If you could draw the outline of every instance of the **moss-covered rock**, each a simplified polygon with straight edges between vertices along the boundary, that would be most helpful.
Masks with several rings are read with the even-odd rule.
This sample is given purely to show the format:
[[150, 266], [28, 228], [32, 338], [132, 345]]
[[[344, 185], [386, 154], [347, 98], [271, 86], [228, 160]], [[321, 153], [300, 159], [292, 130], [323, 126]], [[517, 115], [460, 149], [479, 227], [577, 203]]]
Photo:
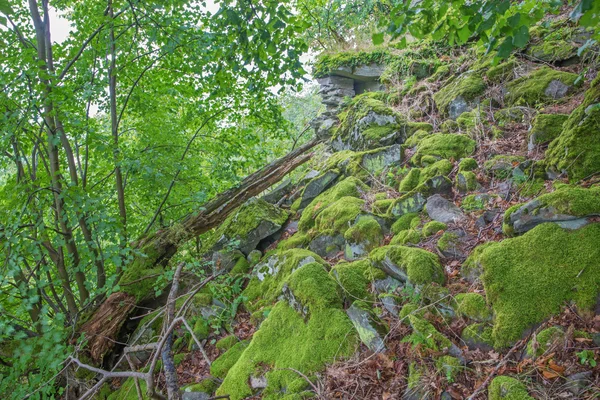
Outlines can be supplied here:
[[233, 347], [233, 346], [239, 342], [239, 339], [234, 335], [229, 335], [217, 341], [215, 345], [217, 349], [222, 350], [228, 350]]
[[416, 213], [407, 213], [399, 217], [392, 225], [390, 229], [392, 233], [397, 234], [400, 232], [411, 228], [413, 220], [420, 220], [420, 216]]
[[508, 209], [505, 214], [503, 228], [505, 234], [509, 236], [526, 232], [541, 223], [552, 222], [564, 228], [573, 229], [579, 228], [590, 222], [592, 217], [600, 214], [600, 186], [587, 189], [575, 186], [564, 185], [551, 193], [544, 194], [525, 204], [516, 205]]
[[538, 114], [532, 122], [531, 128], [529, 132], [529, 143], [534, 144], [549, 143], [560, 135], [562, 131], [562, 126], [569, 116], [564, 114]]
[[491, 158], [484, 163], [484, 170], [488, 175], [493, 176], [500, 179], [505, 179], [511, 176], [514, 169], [518, 167], [521, 163], [525, 161], [525, 157], [521, 156], [509, 155], [496, 155]]
[[431, 135], [431, 132], [428, 132], [424, 130], [418, 130], [415, 132], [409, 137], [404, 141], [403, 146], [405, 148], [412, 148], [418, 145], [419, 144], [421, 140], [430, 135]]
[[400, 183], [399, 188], [399, 192], [409, 192], [418, 186], [420, 180], [421, 168], [413, 168], [409, 170], [408, 174], [404, 177]]
[[453, 347], [452, 342], [442, 334], [436, 330], [436, 328], [429, 322], [423, 318], [413, 314], [412, 314], [407, 317], [414, 332], [402, 341], [410, 342], [414, 345], [420, 345], [430, 350], [438, 352], [439, 351], [447, 350]]
[[313, 69], [313, 77], [318, 78], [323, 77], [338, 69], [343, 68], [352, 73], [357, 67], [372, 64], [386, 64], [392, 62], [395, 57], [386, 49], [381, 50], [369, 51], [351, 51], [331, 53], [322, 53], [316, 60]]
[[385, 348], [384, 338], [388, 331], [387, 326], [380, 320], [369, 305], [363, 301], [357, 300], [350, 306], [346, 312], [353, 324], [358, 334], [361, 341], [371, 350], [375, 352], [382, 352]]
[[465, 193], [477, 190], [481, 187], [477, 179], [477, 175], [471, 171], [461, 171], [456, 174], [455, 181], [455, 186], [458, 191], [462, 193]]
[[427, 198], [433, 194], [448, 193], [452, 191], [452, 183], [447, 177], [441, 176], [437, 176], [427, 180], [411, 191], [394, 200], [394, 201], [388, 210], [388, 215], [391, 217], [396, 217], [411, 213], [420, 212], [425, 206]]
[[340, 124], [333, 132], [330, 146], [337, 151], [350, 149], [357, 151], [377, 148], [397, 143], [402, 143], [407, 135], [408, 127], [407, 121], [381, 101], [376, 98], [370, 93], [365, 93], [352, 99], [349, 105], [339, 114]]
[[555, 140], [551, 142], [546, 153], [546, 161], [549, 169], [560, 172], [566, 172], [570, 181], [574, 182], [600, 172], [600, 137], [598, 133], [600, 129], [600, 77], [594, 80], [591, 87], [586, 93], [585, 98], [581, 105], [572, 113], [563, 126], [562, 132]]
[[248, 346], [248, 341], [238, 342], [215, 360], [212, 362], [210, 369], [211, 375], [221, 379], [225, 377], [229, 371], [237, 361]]
[[438, 109], [442, 114], [447, 115], [454, 119], [464, 112], [472, 109], [477, 99], [485, 90], [486, 86], [481, 76], [475, 73], [466, 73], [452, 81], [432, 96]]
[[550, 347], [564, 339], [565, 335], [564, 329], [560, 326], [553, 326], [548, 328], [541, 330], [537, 335], [528, 342], [527, 347], [526, 354], [530, 357], [537, 357], [541, 356], [547, 352]]
[[422, 233], [424, 237], [428, 237], [434, 235], [440, 231], [447, 229], [447, 225], [444, 223], [437, 221], [430, 221], [424, 225], [422, 229]]
[[478, 168], [478, 164], [476, 160], [472, 158], [467, 157], [462, 159], [461, 159], [459, 163], [459, 171], [462, 172], [467, 172], [472, 171]]
[[508, 376], [497, 376], [492, 381], [488, 389], [488, 400], [535, 400], [529, 395], [526, 387], [523, 383], [516, 379]]
[[330, 272], [330, 274], [335, 280], [341, 288], [343, 296], [349, 300], [353, 300], [357, 299], [364, 300], [371, 298], [368, 289], [369, 284], [376, 279], [384, 279], [386, 276], [384, 272], [372, 266], [371, 260], [365, 259], [351, 262], [341, 262], [334, 266]]
[[189, 385], [184, 387], [183, 390], [186, 393], [200, 392], [205, 393], [210, 395], [213, 394], [219, 385], [218, 380], [211, 378], [205, 378], [201, 382]]
[[394, 245], [415, 244], [420, 242], [422, 238], [421, 233], [414, 229], [409, 229], [400, 232], [391, 239], [390, 244]]
[[592, 224], [575, 231], [564, 230], [555, 224], [541, 224], [522, 236], [486, 246], [480, 253], [477, 261], [482, 267], [484, 272], [482, 276], [488, 302], [492, 306], [495, 315], [493, 335], [495, 346], [500, 348], [508, 346], [520, 338], [525, 331], [560, 311], [561, 306], [568, 301], [574, 301], [582, 312], [592, 310], [596, 303], [600, 285], [600, 272], [595, 266], [600, 255], [598, 240], [600, 233], [600, 224]]
[[362, 211], [365, 201], [355, 197], [347, 196], [339, 199], [320, 212], [315, 219], [315, 230], [320, 233], [327, 233], [329, 236], [332, 233], [338, 233], [342, 236], [348, 230]]
[[494, 342], [493, 337], [493, 331], [492, 326], [484, 323], [477, 323], [466, 326], [463, 330], [461, 334], [461, 338], [470, 349], [478, 349], [484, 351], [488, 351], [493, 349]]
[[289, 216], [288, 212], [261, 199], [253, 198], [247, 202], [230, 215], [217, 229], [203, 248], [203, 249], [215, 251], [223, 248], [234, 243], [236, 248], [246, 254], [253, 250], [260, 241], [279, 230], [287, 220]]
[[475, 211], [484, 209], [487, 205], [491, 198], [488, 194], [473, 194], [471, 195], [465, 196], [462, 200], [461, 204], [461, 208], [466, 211]]
[[347, 259], [352, 260], [361, 257], [382, 244], [384, 238], [383, 229], [377, 220], [370, 216], [361, 216], [358, 220], [352, 227], [345, 232], [344, 237], [346, 240], [346, 244], [345, 255]]
[[436, 255], [427, 251], [421, 249], [402, 246], [397, 246], [392, 245], [381, 247], [372, 251], [369, 256], [372, 261], [374, 266], [381, 269], [389, 275], [403, 282], [407, 281], [413, 284], [422, 285], [434, 282], [443, 284], [445, 280], [444, 272]]
[[411, 160], [416, 165], [423, 165], [422, 161], [425, 156], [432, 156], [438, 159], [448, 159], [452, 158], [456, 160], [471, 155], [475, 150], [476, 142], [467, 136], [459, 134], [434, 134], [423, 139], [419, 144], [416, 151]]
[[490, 82], [495, 83], [500, 83], [508, 80], [513, 78], [515, 69], [517, 66], [517, 62], [515, 58], [509, 58], [509, 59], [495, 66], [491, 66], [486, 72], [486, 76]]
[[446, 378], [447, 381], [451, 383], [455, 381], [456, 378], [460, 372], [464, 368], [461, 364], [461, 362], [458, 358], [451, 356], [446, 355], [441, 357], [436, 360], [436, 368], [439, 373]]
[[498, 110], [494, 114], [494, 118], [498, 126], [502, 127], [507, 125], [510, 123], [522, 123], [526, 122], [535, 111], [526, 107], [509, 107]]
[[510, 105], [524, 105], [533, 106], [545, 104], [564, 97], [573, 91], [578, 75], [560, 71], [547, 67], [542, 67], [525, 76], [515, 80], [507, 84], [506, 89], [505, 102]]
[[306, 232], [314, 226], [317, 216], [324, 210], [341, 198], [351, 196], [356, 198], [360, 197], [361, 193], [368, 191], [368, 187], [360, 180], [351, 176], [338, 183], [334, 186], [318, 196], [305, 208], [299, 221], [298, 228], [300, 232]]
[[492, 314], [486, 303], [485, 299], [482, 295], [475, 293], [460, 293], [455, 296], [455, 299], [457, 306], [456, 310], [457, 314], [479, 322], [483, 322], [491, 320]]

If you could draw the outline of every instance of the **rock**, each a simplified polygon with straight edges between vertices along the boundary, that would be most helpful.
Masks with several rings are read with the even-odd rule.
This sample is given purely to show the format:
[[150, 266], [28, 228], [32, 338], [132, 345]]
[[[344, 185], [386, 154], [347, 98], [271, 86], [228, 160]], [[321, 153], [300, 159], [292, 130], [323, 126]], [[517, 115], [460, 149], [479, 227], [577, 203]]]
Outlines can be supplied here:
[[467, 72], [452, 81], [434, 94], [433, 98], [438, 109], [443, 114], [448, 115], [451, 119], [455, 119], [464, 112], [469, 111], [478, 103], [479, 96], [482, 95], [486, 87], [485, 83], [480, 75], [472, 72]]
[[548, 85], [544, 92], [545, 95], [554, 99], [559, 99], [567, 95], [572, 86], [565, 84], [559, 80], [552, 80]]
[[376, 280], [373, 283], [373, 288], [379, 293], [391, 293], [395, 291], [399, 288], [403, 286], [402, 282], [390, 276], [389, 276], [384, 279]]
[[345, 252], [345, 258], [349, 260], [354, 260], [362, 257], [366, 255], [372, 250], [382, 244], [384, 237], [384, 233], [379, 222], [374, 218], [370, 216], [359, 216], [356, 223], [349, 229], [348, 229], [344, 235], [346, 241]]
[[390, 276], [402, 282], [409, 282], [415, 285], [423, 285], [435, 282], [442, 285], [446, 279], [442, 268], [436, 255], [425, 250], [417, 248], [397, 245], [389, 245], [375, 249], [368, 255], [374, 266], [380, 269]]
[[434, 220], [445, 223], [456, 223], [465, 219], [465, 216], [461, 210], [453, 203], [436, 194], [428, 198], [426, 203], [428, 215]]
[[259, 242], [264, 239], [277, 232], [288, 219], [289, 213], [286, 211], [261, 199], [256, 198], [252, 198], [234, 212], [219, 226], [214, 235], [212, 240], [207, 244], [205, 248], [217, 251], [231, 245], [235, 248], [246, 254], [255, 249]]
[[469, 156], [475, 151], [476, 146], [476, 142], [466, 135], [458, 134], [443, 134], [439, 133], [430, 135], [421, 140], [417, 146], [417, 150], [411, 159], [412, 163], [416, 165], [424, 166], [424, 160], [431, 158], [438, 160], [443, 158], [448, 159], [453, 158], [456, 160]]
[[212, 398], [210, 394], [202, 392], [183, 392], [182, 396], [182, 400], [208, 400]]
[[461, 335], [461, 340], [467, 345], [470, 350], [480, 350], [484, 352], [493, 350], [492, 326], [482, 323], [475, 323], [464, 328]]
[[506, 86], [506, 90], [504, 98], [507, 105], [523, 105], [531, 107], [552, 102], [569, 94], [573, 88], [579, 75], [560, 71], [547, 67], [543, 67], [533, 71], [527, 75], [510, 82]]
[[357, 81], [378, 81], [385, 69], [385, 65], [373, 63], [369, 64], [365, 64], [359, 65], [355, 67], [347, 67], [345, 66], [339, 67], [330, 71], [330, 75], [334, 75], [336, 77], [345, 77]]
[[390, 207], [390, 213], [394, 216], [401, 216], [410, 213], [418, 212], [422, 210], [426, 203], [427, 196], [435, 194], [447, 194], [452, 192], [452, 182], [447, 178], [443, 176], [437, 176], [426, 181], [410, 192], [395, 200]]
[[364, 303], [355, 301], [349, 309], [345, 311], [355, 328], [362, 342], [372, 351], [377, 352], [381, 352], [385, 350], [385, 346], [383, 338], [385, 335], [385, 329], [382, 324], [378, 319], [371, 311], [367, 311]]
[[255, 390], [258, 389], [262, 389], [266, 388], [268, 383], [267, 380], [266, 376], [251, 376], [250, 379], [250, 387]]
[[575, 396], [578, 396], [584, 392], [588, 388], [592, 381], [593, 377], [593, 371], [584, 371], [566, 377], [565, 389], [567, 390]]
[[306, 186], [303, 191], [301, 196], [300, 207], [302, 209], [306, 207], [313, 199], [330, 187], [335, 180], [339, 177], [339, 173], [335, 171], [329, 170], [312, 179]]
[[384, 307], [388, 312], [394, 316], [397, 316], [399, 311], [398, 304], [397, 306], [396, 302], [393, 297], [389, 296], [384, 296], [380, 299]]
[[284, 196], [288, 194], [292, 191], [294, 186], [291, 179], [287, 178], [282, 182], [275, 188], [271, 191], [262, 196], [261, 199], [269, 203], [274, 204], [278, 203]]
[[505, 179], [510, 177], [515, 169], [520, 167], [520, 165], [526, 161], [525, 157], [521, 156], [507, 155], [496, 155], [491, 158], [484, 163], [484, 170], [488, 175], [493, 176], [499, 179]]
[[214, 252], [212, 258], [213, 272], [216, 273], [222, 271], [228, 272], [232, 270], [241, 259], [246, 259], [246, 257], [241, 251], [236, 249], [230, 250], [226, 249]]
[[337, 254], [344, 251], [346, 243], [342, 235], [320, 235], [315, 238], [310, 242], [309, 247], [310, 250], [322, 257], [333, 257]]
[[455, 120], [462, 114], [471, 110], [472, 108], [462, 96], [459, 96], [449, 103], [448, 108], [448, 114], [451, 119]]
[[302, 305], [296, 298], [294, 294], [287, 284], [284, 284], [282, 288], [282, 296], [278, 299], [287, 301], [287, 302], [294, 310], [300, 314], [305, 317], [308, 315], [309, 310], [307, 305]]
[[369, 152], [362, 157], [361, 166], [370, 173], [375, 173], [380, 171], [389, 166], [400, 163], [402, 158], [401, 147], [398, 143], [375, 152]]
[[543, 195], [523, 205], [518, 205], [507, 210], [504, 219], [504, 230], [506, 234], [511, 235], [524, 233], [543, 223], [550, 222], [555, 223], [563, 228], [573, 230], [578, 229], [590, 223], [592, 217], [600, 214], [600, 187], [587, 189], [576, 187], [565, 186], [552, 193]]
[[521, 382], [517, 379], [507, 376], [497, 376], [492, 381], [488, 389], [488, 400], [500, 400], [504, 399], [509, 400], [535, 400], [528, 393], [527, 388], [524, 383]]
[[538, 114], [532, 122], [532, 125], [529, 132], [529, 138], [528, 147], [529, 151], [534, 150], [536, 145], [550, 142], [560, 135], [562, 131], [562, 126], [569, 116], [564, 114]]

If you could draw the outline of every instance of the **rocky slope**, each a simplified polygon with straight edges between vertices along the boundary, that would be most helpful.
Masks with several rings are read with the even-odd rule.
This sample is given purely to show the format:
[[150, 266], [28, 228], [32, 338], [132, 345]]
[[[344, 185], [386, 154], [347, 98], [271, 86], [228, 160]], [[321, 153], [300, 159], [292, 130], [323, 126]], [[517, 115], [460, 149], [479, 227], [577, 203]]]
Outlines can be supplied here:
[[[244, 205], [202, 243], [216, 271], [226, 271], [230, 280], [244, 289], [235, 302], [236, 320], [227, 332], [212, 329], [210, 320], [225, 307], [210, 287], [196, 296], [190, 316], [196, 336], [203, 341], [212, 362], [209, 368], [189, 335], [181, 331], [175, 345], [181, 373], [193, 371], [184, 399], [199, 399], [227, 395], [231, 398], [298, 399], [313, 397], [359, 399], [463, 399], [484, 385], [477, 398], [501, 399], [594, 398], [598, 395], [600, 333], [600, 83], [596, 48], [580, 57], [576, 50], [585, 42], [586, 32], [557, 19], [548, 27], [535, 27], [528, 49], [498, 64], [473, 48], [447, 48], [429, 42], [403, 50], [393, 49], [321, 56], [315, 68], [327, 110], [314, 125], [318, 136], [328, 141], [309, 172]], [[151, 315], [142, 320], [130, 342], [149, 343], [159, 327]], [[132, 381], [128, 381], [108, 398], [138, 398]]]

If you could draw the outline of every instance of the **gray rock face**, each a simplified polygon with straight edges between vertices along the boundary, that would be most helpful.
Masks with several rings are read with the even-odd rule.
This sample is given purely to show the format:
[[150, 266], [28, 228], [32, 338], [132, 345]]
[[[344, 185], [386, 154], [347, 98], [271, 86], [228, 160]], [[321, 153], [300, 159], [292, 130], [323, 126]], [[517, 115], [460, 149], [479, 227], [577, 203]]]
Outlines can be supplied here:
[[378, 81], [385, 69], [385, 65], [381, 65], [373, 63], [366, 65], [360, 65], [354, 68], [344, 66], [330, 72], [330, 74], [339, 77], [346, 77], [351, 79], [354, 81]]
[[[350, 131], [343, 135], [337, 137], [329, 143], [330, 147], [336, 151], [348, 150], [361, 151], [390, 145], [396, 143], [403, 143], [405, 134], [404, 129], [400, 128], [400, 118], [396, 115], [392, 115], [380, 114], [374, 111], [369, 111], [365, 116], [354, 122]], [[363, 134], [364, 131], [375, 126], [380, 127], [389, 127], [394, 128], [389, 135], [376, 141], [371, 139], [366, 138]]]
[[541, 223], [552, 222], [556, 223], [564, 229], [578, 229], [588, 224], [590, 220], [586, 217], [580, 217], [569, 215], [559, 213], [555, 207], [543, 204], [538, 199], [534, 199], [521, 207], [510, 215], [509, 220], [509, 224], [517, 234], [525, 233]]
[[274, 204], [278, 203], [283, 197], [291, 192], [294, 186], [291, 179], [287, 178], [282, 181], [278, 186], [268, 193], [267, 193], [261, 197], [264, 200], [269, 203]]
[[436, 194], [427, 199], [427, 214], [434, 220], [445, 223], [455, 223], [464, 220], [465, 216], [461, 210], [456, 205]]
[[233, 250], [222, 250], [214, 252], [212, 256], [213, 272], [216, 273], [220, 271], [231, 271], [240, 258], [245, 258], [246, 256], [240, 251], [235, 249]]
[[261, 376], [255, 377], [257, 376], [251, 376], [250, 379], [250, 387], [253, 389], [262, 389], [266, 388], [268, 383], [267, 380], [266, 376]]
[[385, 309], [391, 314], [395, 316], [397, 316], [399, 311], [398, 304], [397, 306], [396, 302], [393, 297], [389, 296], [385, 296], [381, 298], [381, 301]]
[[362, 159], [361, 166], [368, 171], [372, 173], [380, 171], [386, 167], [396, 164], [400, 162], [402, 158], [401, 146], [397, 144], [392, 146], [385, 148], [378, 152], [364, 155]]
[[301, 197], [301, 201], [300, 208], [304, 208], [316, 197], [323, 192], [332, 185], [334, 181], [339, 177], [339, 173], [330, 170], [312, 179], [306, 186], [302, 193]]
[[384, 279], [376, 280], [373, 283], [373, 288], [379, 293], [390, 293], [394, 292], [397, 288], [403, 287], [403, 283], [396, 279], [389, 276]]
[[375, 352], [380, 352], [386, 349], [383, 339], [381, 324], [372, 313], [362, 309], [354, 304], [346, 311], [349, 318], [357, 331], [362, 342], [371, 350]]
[[202, 392], [184, 392], [182, 395], [182, 400], [209, 400], [212, 396], [206, 393]]
[[567, 85], [562, 82], [558, 80], [552, 80], [544, 92], [546, 96], [552, 97], [554, 99], [559, 99], [565, 96], [570, 92], [571, 86]]
[[308, 316], [308, 306], [303, 306], [296, 298], [294, 294], [288, 286], [287, 284], [284, 284], [282, 291], [282, 295], [280, 296], [280, 300], [285, 300], [293, 309], [304, 317]]
[[315, 253], [322, 257], [333, 257], [338, 253], [344, 251], [346, 243], [344, 238], [340, 235], [331, 236], [329, 235], [321, 235], [312, 240], [309, 245], [309, 249]]
[[426, 195], [420, 191], [426, 192], [429, 194], [444, 194], [451, 193], [452, 189], [452, 182], [447, 178], [443, 176], [436, 176], [436, 177], [429, 179], [416, 189], [403, 196], [392, 205], [391, 212], [393, 216], [401, 216], [408, 213], [419, 212], [423, 209], [427, 200]]
[[459, 96], [450, 103], [448, 107], [448, 114], [451, 119], [456, 120], [459, 116], [465, 112], [471, 111], [475, 107], [469, 103], [461, 96]]

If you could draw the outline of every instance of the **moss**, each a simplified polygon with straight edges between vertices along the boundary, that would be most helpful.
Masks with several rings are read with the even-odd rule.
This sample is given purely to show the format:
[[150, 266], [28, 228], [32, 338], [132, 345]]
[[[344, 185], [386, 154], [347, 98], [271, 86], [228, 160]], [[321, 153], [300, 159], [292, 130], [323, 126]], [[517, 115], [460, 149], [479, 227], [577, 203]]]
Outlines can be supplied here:
[[215, 347], [221, 350], [228, 350], [240, 341], [238, 339], [235, 335], [230, 335], [223, 338], [216, 342]]
[[378, 221], [374, 218], [369, 216], [360, 217], [356, 223], [349, 229], [345, 232], [344, 237], [348, 243], [364, 244], [366, 249], [371, 250], [375, 247], [379, 246], [383, 240], [383, 231]]
[[525, 157], [521, 156], [507, 155], [496, 155], [491, 158], [484, 163], [484, 169], [487, 173], [500, 179], [505, 179], [511, 176], [513, 169], [521, 163], [525, 161]]
[[432, 155], [423, 155], [421, 159], [421, 165], [424, 166], [432, 165], [433, 164], [439, 160], [439, 157]]
[[337, 285], [335, 281], [329, 276], [324, 265], [314, 262], [302, 266], [292, 273], [287, 281], [287, 285], [294, 295], [297, 301], [303, 306], [307, 307], [312, 312], [317, 309], [330, 308], [340, 308], [342, 304]]
[[457, 308], [456, 310], [457, 314], [466, 317], [475, 321], [487, 321], [492, 318], [492, 314], [487, 305], [484, 297], [476, 293], [463, 293], [455, 295], [455, 300], [457, 304]]
[[557, 80], [568, 86], [573, 86], [579, 75], [560, 71], [547, 67], [543, 67], [534, 71], [528, 75], [515, 80], [506, 85], [507, 92], [505, 96], [505, 102], [510, 105], [523, 105], [534, 106], [554, 101], [554, 99], [544, 93], [552, 81]]
[[399, 217], [393, 224], [390, 229], [392, 233], [397, 234], [404, 230], [410, 229], [411, 223], [414, 219], [419, 219], [419, 215], [416, 213], [408, 213]]
[[218, 383], [215, 379], [211, 378], [207, 378], [198, 383], [189, 385], [183, 388], [183, 392], [200, 392], [209, 394], [213, 394], [218, 387]]
[[492, 381], [488, 389], [488, 400], [533, 400], [533, 397], [529, 396], [526, 386], [523, 383], [516, 379], [508, 376], [497, 376]]
[[411, 137], [417, 133], [417, 132], [421, 132], [432, 133], [434, 128], [432, 124], [424, 122], [410, 122], [406, 125], [408, 126], [407, 133], [407, 137]]
[[424, 130], [418, 130], [408, 138], [404, 141], [403, 146], [406, 148], [410, 148], [414, 147], [418, 145], [422, 139], [430, 135], [431, 135], [431, 133]]
[[433, 98], [439, 111], [443, 114], [447, 115], [449, 111], [449, 107], [452, 101], [461, 96], [466, 102], [470, 102], [474, 100], [484, 92], [486, 86], [482, 78], [477, 74], [471, 73], [458, 77], [449, 84], [443, 87], [441, 90], [434, 94]]
[[442, 356], [436, 360], [436, 367], [437, 371], [445, 377], [448, 382], [454, 382], [458, 374], [461, 370], [463, 368], [459, 359], [458, 358], [446, 355], [447, 356]]
[[463, 330], [461, 336], [462, 340], [468, 343], [480, 343], [488, 346], [492, 348], [494, 343], [493, 336], [493, 330], [491, 326], [487, 324], [483, 323], [477, 323], [466, 326]]
[[376, 193], [374, 196], [375, 200], [379, 201], [380, 200], [384, 200], [388, 199], [388, 193], [386, 192], [379, 192], [381, 193]]
[[360, 197], [361, 193], [367, 191], [368, 187], [361, 181], [354, 177], [348, 177], [312, 200], [310, 204], [305, 208], [299, 221], [298, 228], [300, 232], [306, 232], [314, 225], [316, 217], [325, 209], [338, 200], [344, 197], [352, 196], [357, 198]]
[[416, 152], [410, 161], [417, 165], [423, 165], [422, 160], [424, 156], [432, 156], [449, 159], [452, 158], [457, 160], [472, 154], [475, 150], [476, 142], [465, 135], [455, 134], [434, 134], [422, 140], [419, 145]]
[[[256, 276], [251, 279], [243, 293], [247, 300], [247, 306], [251, 312], [265, 305], [269, 305], [276, 300], [281, 293], [282, 287], [288, 280], [293, 271], [308, 263], [315, 262], [326, 265], [324, 260], [316, 254], [308, 250], [302, 249], [291, 249], [284, 251], [280, 251], [274, 254], [263, 263], [256, 266], [255, 271]], [[263, 277], [262, 282], [258, 277], [258, 273]]]
[[244, 257], [240, 257], [235, 264], [230, 272], [232, 275], [241, 274], [245, 274], [249, 272], [251, 266], [247, 259]]
[[510, 216], [515, 212], [521, 207], [524, 205], [522, 204], [515, 204], [507, 209], [505, 212], [503, 219], [502, 231], [506, 236], [511, 237], [515, 235], [515, 233], [512, 225], [510, 221]]
[[600, 169], [600, 135], [596, 134], [600, 131], [600, 77], [594, 80], [591, 87], [586, 93], [584, 100], [580, 106], [573, 111], [563, 126], [562, 132], [555, 140], [551, 142], [546, 153], [547, 165], [556, 171], [566, 172], [571, 182], [580, 180], [597, 173]]
[[531, 128], [528, 135], [533, 138], [533, 143], [547, 143], [558, 137], [562, 131], [562, 126], [569, 116], [562, 114], [538, 114], [534, 120], [533, 120]]
[[481, 118], [480, 112], [476, 109], [470, 110], [472, 111], [462, 113], [456, 120], [458, 125], [461, 130], [473, 136], [473, 134], [478, 126], [484, 123], [484, 122]]
[[538, 60], [545, 62], [549, 62], [564, 61], [577, 56], [577, 47], [570, 42], [563, 40], [549, 40], [545, 39], [537, 44], [530, 46], [527, 50], [527, 54], [528, 54]]
[[367, 51], [358, 51], [339, 52], [334, 54], [328, 53], [324, 53], [318, 56], [313, 67], [313, 77], [318, 78], [323, 77], [327, 75], [331, 72], [342, 67], [353, 69], [362, 65], [368, 65], [373, 63], [380, 64], [386, 64], [392, 61], [394, 57], [389, 51], [384, 49], [385, 50]]
[[279, 250], [287, 250], [295, 248], [301, 248], [307, 246], [310, 242], [310, 236], [304, 233], [298, 232], [297, 233], [288, 238], [278, 243], [277, 248]]
[[[138, 397], [134, 379], [132, 378], [127, 378], [122, 385], [118, 390], [112, 392], [107, 398], [107, 400], [138, 400]], [[146, 393], [146, 381], [139, 379], [140, 388], [143, 395]]]
[[476, 160], [472, 158], [464, 158], [460, 160], [459, 167], [459, 171], [461, 172], [465, 172], [472, 171], [478, 168], [478, 164]]
[[412, 361], [409, 366], [409, 374], [407, 384], [408, 389], [413, 390], [418, 389], [421, 384], [421, 378], [423, 374], [422, 369], [419, 365]]
[[440, 131], [445, 134], [454, 133], [459, 131], [459, 126], [457, 122], [453, 120], [449, 119], [450, 120], [446, 120], [440, 124]]
[[402, 308], [399, 313], [399, 317], [400, 321], [407, 322], [408, 324], [408, 316], [411, 315], [415, 315], [419, 317], [423, 317], [424, 312], [420, 307], [419, 305], [415, 303], [410, 302], [405, 304]]
[[455, 185], [459, 191], [464, 192], [476, 191], [479, 186], [479, 183], [477, 179], [477, 175], [471, 171], [458, 172], [455, 178]]
[[449, 161], [445, 159], [442, 159], [422, 169], [419, 179], [418, 184], [422, 184], [428, 180], [433, 178], [437, 176], [444, 176], [449, 175], [453, 168], [453, 164]]
[[495, 83], [500, 83], [512, 78], [514, 75], [514, 71], [517, 66], [516, 59], [511, 58], [503, 62], [498, 65], [490, 67], [486, 72], [486, 76], [490, 82]]
[[298, 197], [292, 204], [290, 207], [291, 212], [295, 213], [299, 211], [302, 203], [302, 198], [300, 197]]
[[332, 231], [343, 235], [361, 212], [365, 202], [364, 200], [348, 196], [347, 197], [343, 197], [330, 205], [318, 214], [315, 220], [315, 230], [319, 232]]
[[418, 186], [421, 172], [421, 169], [417, 168], [412, 168], [405, 177], [401, 180], [399, 187], [399, 192], [408, 192], [412, 190]]
[[212, 376], [222, 379], [226, 376], [228, 372], [235, 364], [241, 356], [246, 349], [248, 345], [247, 341], [237, 343], [224, 353], [211, 363], [210, 372]]
[[447, 229], [447, 225], [444, 223], [437, 221], [430, 221], [423, 226], [422, 233], [424, 237], [428, 237], [436, 234], [440, 231]]
[[403, 340], [405, 342], [410, 342], [416, 345], [420, 345], [432, 351], [442, 351], [445, 349], [449, 349], [452, 345], [449, 339], [437, 331], [433, 325], [423, 318], [413, 315], [408, 315], [409, 322], [414, 332]]
[[461, 204], [461, 208], [467, 211], [473, 211], [485, 209], [486, 205], [489, 200], [489, 196], [480, 194], [473, 194], [464, 197]]
[[[195, 322], [193, 328], [194, 335], [200, 340], [207, 339], [210, 333], [210, 326], [209, 322], [205, 319], [201, 317], [198, 317]], [[191, 340], [189, 348], [191, 349], [192, 345], [195, 344]]]
[[385, 214], [388, 212], [387, 211], [394, 201], [393, 199], [386, 199], [382, 200], [377, 200], [373, 203], [372, 208], [372, 212], [374, 213], [381, 214]]
[[494, 339], [496, 347], [505, 347], [519, 339], [524, 331], [547, 318], [559, 312], [565, 301], [574, 301], [582, 312], [592, 309], [596, 303], [600, 281], [600, 271], [595, 266], [600, 256], [600, 250], [597, 239], [600, 235], [600, 224], [592, 224], [575, 231], [567, 231], [552, 223], [540, 224], [522, 236], [488, 246], [482, 251], [478, 261], [483, 267], [484, 273], [482, 277], [488, 300], [496, 315], [494, 327]]
[[238, 361], [231, 369], [215, 395], [230, 395], [232, 400], [237, 400], [252, 396], [252, 391], [248, 384], [249, 379], [257, 369], [267, 370], [266, 375], [268, 385], [262, 394], [266, 398], [281, 398], [282, 393], [290, 394], [305, 390], [307, 383], [295, 373], [286, 369], [291, 368], [301, 371], [309, 377], [314, 373], [323, 369], [326, 363], [330, 363], [336, 358], [348, 356], [353, 353], [357, 345], [357, 338], [351, 323], [343, 310], [339, 308], [313, 308], [307, 321], [285, 302], [279, 302], [271, 311], [259, 329], [254, 335], [250, 344]]
[[402, 245], [411, 243], [412, 244], [418, 244], [422, 239], [421, 235], [417, 230], [413, 229], [409, 229], [400, 232], [391, 239], [390, 244], [393, 245]]
[[433, 282], [443, 284], [445, 280], [445, 276], [442, 268], [436, 255], [427, 251], [421, 249], [408, 247], [390, 245], [392, 246], [384, 246], [374, 250], [369, 254], [369, 258], [373, 261], [374, 265], [379, 268], [382, 263], [389, 260], [399, 271], [399, 273], [405, 275], [408, 281], [414, 284], [422, 285]]
[[444, 232], [444, 233], [440, 238], [437, 243], [437, 246], [440, 250], [445, 251], [456, 245], [458, 242], [458, 237], [456, 233], [448, 232]]
[[351, 262], [341, 262], [332, 268], [330, 274], [341, 287], [345, 297], [351, 300], [358, 299], [364, 300], [371, 298], [368, 289], [369, 284], [376, 279], [383, 279], [387, 276], [382, 271], [374, 267], [368, 259]]
[[561, 326], [553, 326], [542, 330], [537, 334], [536, 338], [530, 340], [527, 346], [527, 355], [531, 357], [537, 357], [541, 356], [546, 353], [551, 346], [561, 340], [564, 339], [565, 333]]

